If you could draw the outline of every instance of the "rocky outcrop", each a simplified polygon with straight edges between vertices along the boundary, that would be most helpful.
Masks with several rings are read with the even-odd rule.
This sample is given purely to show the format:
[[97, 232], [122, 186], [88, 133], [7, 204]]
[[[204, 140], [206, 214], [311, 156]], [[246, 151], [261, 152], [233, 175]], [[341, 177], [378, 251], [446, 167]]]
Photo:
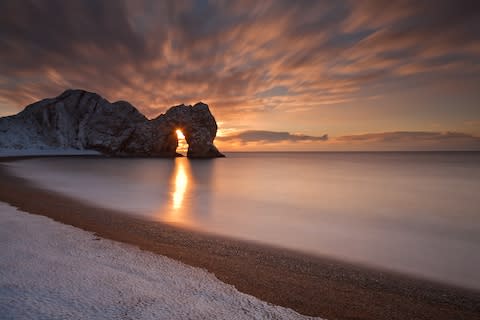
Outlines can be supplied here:
[[216, 136], [217, 129], [217, 125], [215, 120], [209, 109], [208, 105], [200, 102], [192, 106], [181, 105], [172, 107], [163, 115], [161, 115], [152, 121], [154, 130], [161, 134], [173, 132], [177, 129], [180, 129], [184, 135], [189, 147], [187, 157], [202, 158], [221, 157], [222, 155], [217, 149], [213, 143]]
[[180, 129], [183, 133], [189, 146], [187, 156], [193, 158], [210, 158], [223, 156], [217, 149], [213, 143], [217, 130], [217, 124], [207, 105], [199, 102], [193, 106], [180, 105], [171, 108], [165, 113], [152, 120], [148, 119], [129, 103], [124, 101], [111, 103], [97, 94], [80, 90], [68, 90], [56, 98], [42, 100], [28, 106], [21, 112], [13, 116], [0, 118], [0, 149], [65, 149], [70, 148], [82, 150], [95, 150], [107, 155], [118, 156], [152, 156], [173, 157], [177, 155], [176, 150], [178, 143], [176, 130]]

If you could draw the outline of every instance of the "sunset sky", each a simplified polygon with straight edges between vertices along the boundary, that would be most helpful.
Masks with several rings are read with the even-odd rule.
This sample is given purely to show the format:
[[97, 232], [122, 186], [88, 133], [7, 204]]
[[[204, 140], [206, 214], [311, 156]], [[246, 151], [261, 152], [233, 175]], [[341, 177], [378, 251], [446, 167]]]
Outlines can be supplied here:
[[9, 0], [0, 2], [0, 116], [15, 114], [28, 104], [43, 98], [56, 96], [68, 88], [78, 88], [96, 92], [111, 101], [127, 100], [149, 117], [155, 117], [173, 105], [203, 101], [209, 105], [219, 124], [217, 146], [223, 151], [250, 150], [480, 150], [480, 0], [389, 1], [369, 0], [355, 1], [102, 1], [37, 1]]

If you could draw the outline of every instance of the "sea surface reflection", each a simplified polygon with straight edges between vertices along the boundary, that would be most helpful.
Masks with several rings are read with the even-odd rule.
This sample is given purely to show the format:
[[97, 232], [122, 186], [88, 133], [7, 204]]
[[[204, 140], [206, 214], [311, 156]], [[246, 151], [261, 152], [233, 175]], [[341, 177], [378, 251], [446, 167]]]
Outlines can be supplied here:
[[237, 153], [223, 159], [193, 161], [186, 158], [168, 159], [35, 159], [10, 163], [13, 171], [46, 187], [98, 205], [131, 212], [152, 219], [219, 234], [271, 244], [278, 246], [404, 272], [468, 287], [480, 288], [480, 275], [476, 267], [480, 264], [480, 153], [269, 153], [245, 154]]
[[173, 210], [178, 210], [182, 208], [183, 201], [186, 190], [187, 192], [188, 180], [189, 180], [186, 167], [188, 166], [188, 162], [184, 161], [176, 160], [175, 165], [176, 163], [174, 174], [174, 179], [173, 186], [174, 184], [174, 189], [172, 197], [173, 203], [173, 207], [172, 205]]
[[158, 211], [158, 219], [166, 222], [173, 223], [188, 224], [189, 219], [184, 200], [190, 184], [189, 180], [191, 180], [191, 171], [189, 162], [184, 158], [177, 158], [174, 162], [174, 167], [170, 181], [170, 186], [169, 193], [171, 197], [166, 208], [163, 205]]

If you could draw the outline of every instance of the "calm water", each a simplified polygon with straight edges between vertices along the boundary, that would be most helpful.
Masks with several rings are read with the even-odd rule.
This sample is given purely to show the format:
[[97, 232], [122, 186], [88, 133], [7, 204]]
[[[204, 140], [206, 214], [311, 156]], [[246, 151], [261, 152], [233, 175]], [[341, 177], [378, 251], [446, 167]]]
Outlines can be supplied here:
[[14, 171], [45, 186], [103, 206], [132, 212], [153, 219], [238, 238], [253, 240], [302, 251], [399, 271], [468, 287], [480, 288], [480, 153], [236, 153], [222, 159], [192, 161], [185, 158], [171, 159], [71, 159], [64, 158], [27, 160], [10, 164]]

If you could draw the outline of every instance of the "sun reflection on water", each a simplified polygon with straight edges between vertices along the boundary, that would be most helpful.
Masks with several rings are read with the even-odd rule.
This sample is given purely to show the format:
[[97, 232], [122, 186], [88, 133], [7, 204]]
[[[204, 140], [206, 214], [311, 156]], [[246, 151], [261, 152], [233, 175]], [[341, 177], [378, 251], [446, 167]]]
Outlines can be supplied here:
[[174, 210], [178, 210], [182, 208], [183, 201], [188, 184], [188, 178], [185, 166], [185, 162], [184, 159], [177, 159], [176, 165], [173, 196], [172, 198], [173, 202], [172, 206]]
[[170, 200], [166, 208], [162, 210], [162, 220], [166, 222], [173, 223], [188, 224], [189, 220], [187, 212], [186, 199], [190, 186], [190, 182], [191, 176], [189, 163], [186, 158], [176, 158], [174, 169], [170, 181]]

